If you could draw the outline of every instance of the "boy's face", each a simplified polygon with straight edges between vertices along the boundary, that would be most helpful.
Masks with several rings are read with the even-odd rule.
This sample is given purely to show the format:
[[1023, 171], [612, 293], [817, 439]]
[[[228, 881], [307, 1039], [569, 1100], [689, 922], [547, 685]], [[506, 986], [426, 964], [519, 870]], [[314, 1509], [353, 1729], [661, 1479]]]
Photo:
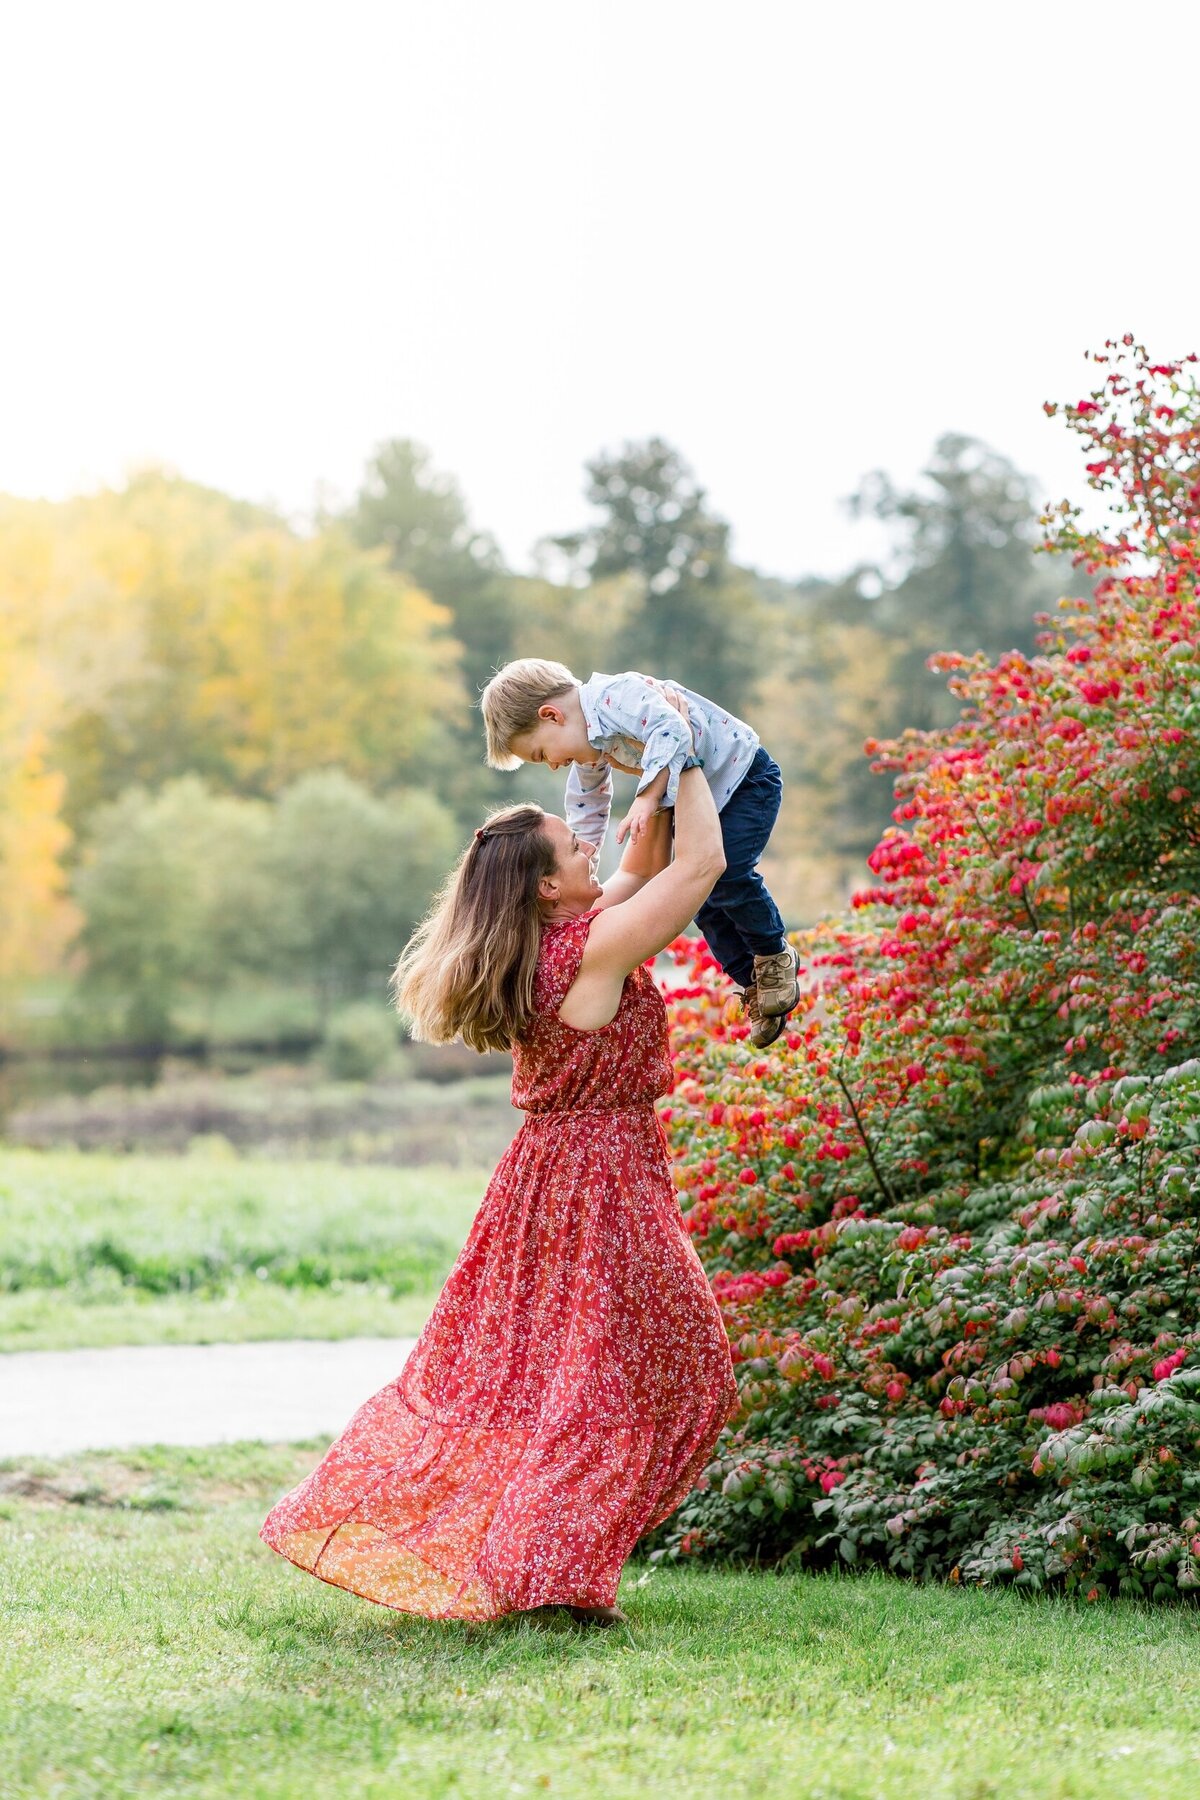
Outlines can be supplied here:
[[536, 724], [530, 729], [514, 737], [510, 744], [511, 752], [525, 761], [545, 764], [555, 770], [573, 762], [591, 765], [599, 761], [599, 754], [589, 743], [581, 709], [577, 701], [574, 709], [553, 700], [540, 706]]

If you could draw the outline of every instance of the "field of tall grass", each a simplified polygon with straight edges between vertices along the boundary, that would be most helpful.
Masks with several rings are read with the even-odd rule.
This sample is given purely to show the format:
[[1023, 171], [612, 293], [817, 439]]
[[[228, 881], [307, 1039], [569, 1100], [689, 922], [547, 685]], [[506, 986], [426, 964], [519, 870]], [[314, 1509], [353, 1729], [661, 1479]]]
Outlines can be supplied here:
[[169, 1158], [0, 1150], [0, 1350], [172, 1341], [222, 1341], [279, 1336], [340, 1337], [368, 1333], [404, 1335], [419, 1327], [462, 1243], [487, 1179], [481, 1169], [352, 1167], [324, 1162], [273, 1162], [199, 1155]]

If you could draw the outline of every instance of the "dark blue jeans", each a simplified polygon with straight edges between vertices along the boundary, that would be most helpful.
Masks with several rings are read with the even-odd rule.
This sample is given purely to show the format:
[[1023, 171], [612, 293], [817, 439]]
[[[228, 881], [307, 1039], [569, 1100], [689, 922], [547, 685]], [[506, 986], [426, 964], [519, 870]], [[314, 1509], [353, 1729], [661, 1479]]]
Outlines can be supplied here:
[[783, 919], [756, 866], [770, 838], [782, 801], [781, 770], [761, 745], [748, 771], [720, 813], [726, 867], [695, 919], [717, 961], [733, 981], [744, 988], [753, 978], [754, 956], [778, 953], [785, 945]]

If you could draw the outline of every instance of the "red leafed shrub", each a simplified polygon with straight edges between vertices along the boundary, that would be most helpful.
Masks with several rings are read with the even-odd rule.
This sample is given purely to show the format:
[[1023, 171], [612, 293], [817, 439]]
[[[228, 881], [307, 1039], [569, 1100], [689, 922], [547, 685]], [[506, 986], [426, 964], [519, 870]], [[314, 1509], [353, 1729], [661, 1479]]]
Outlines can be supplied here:
[[679, 943], [692, 978], [672, 999], [676, 1086], [665, 1114], [684, 1214], [728, 1322], [742, 1399], [702, 1485], [655, 1541], [655, 1556], [748, 1555], [879, 1563], [914, 1575], [1172, 1596], [1200, 1587], [1200, 1059], [1200, 840], [1200, 650], [1196, 589], [1200, 550], [1200, 400], [1189, 361], [1154, 365], [1129, 339], [1098, 355], [1099, 386], [1065, 415], [1090, 444], [1089, 482], [1114, 500], [1112, 532], [1086, 533], [1069, 507], [1047, 518], [1048, 541], [1101, 578], [1093, 600], [1064, 602], [1032, 657], [938, 657], [964, 707], [957, 726], [866, 748], [896, 779], [895, 822], [869, 860], [875, 882], [843, 917], [799, 937], [805, 995], [786, 1036], [767, 1052], [753, 1052], [702, 943]]

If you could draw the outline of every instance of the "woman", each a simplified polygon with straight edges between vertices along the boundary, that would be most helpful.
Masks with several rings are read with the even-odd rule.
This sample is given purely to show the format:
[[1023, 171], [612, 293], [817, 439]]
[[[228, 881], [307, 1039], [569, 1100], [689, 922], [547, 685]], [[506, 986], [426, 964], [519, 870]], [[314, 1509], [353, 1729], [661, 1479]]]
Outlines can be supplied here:
[[513, 1100], [528, 1116], [494, 1174], [465, 1245], [419, 1341], [398, 1378], [365, 1403], [315, 1471], [271, 1511], [260, 1534], [269, 1545], [316, 1576], [377, 1602], [425, 1616], [478, 1619], [558, 1605], [580, 1620], [605, 1625], [624, 1619], [615, 1603], [621, 1567], [640, 1536], [671, 1514], [694, 1485], [737, 1398], [727, 1341], [709, 1285], [680, 1218], [654, 1101], [671, 1087], [665, 1006], [644, 963], [685, 929], [724, 867], [718, 816], [702, 770], [680, 776], [672, 861], [668, 815], [659, 815], [603, 888], [594, 879], [594, 847], [532, 804], [504, 809], [481, 827], [395, 972], [395, 992], [419, 1037], [514, 1052]]

